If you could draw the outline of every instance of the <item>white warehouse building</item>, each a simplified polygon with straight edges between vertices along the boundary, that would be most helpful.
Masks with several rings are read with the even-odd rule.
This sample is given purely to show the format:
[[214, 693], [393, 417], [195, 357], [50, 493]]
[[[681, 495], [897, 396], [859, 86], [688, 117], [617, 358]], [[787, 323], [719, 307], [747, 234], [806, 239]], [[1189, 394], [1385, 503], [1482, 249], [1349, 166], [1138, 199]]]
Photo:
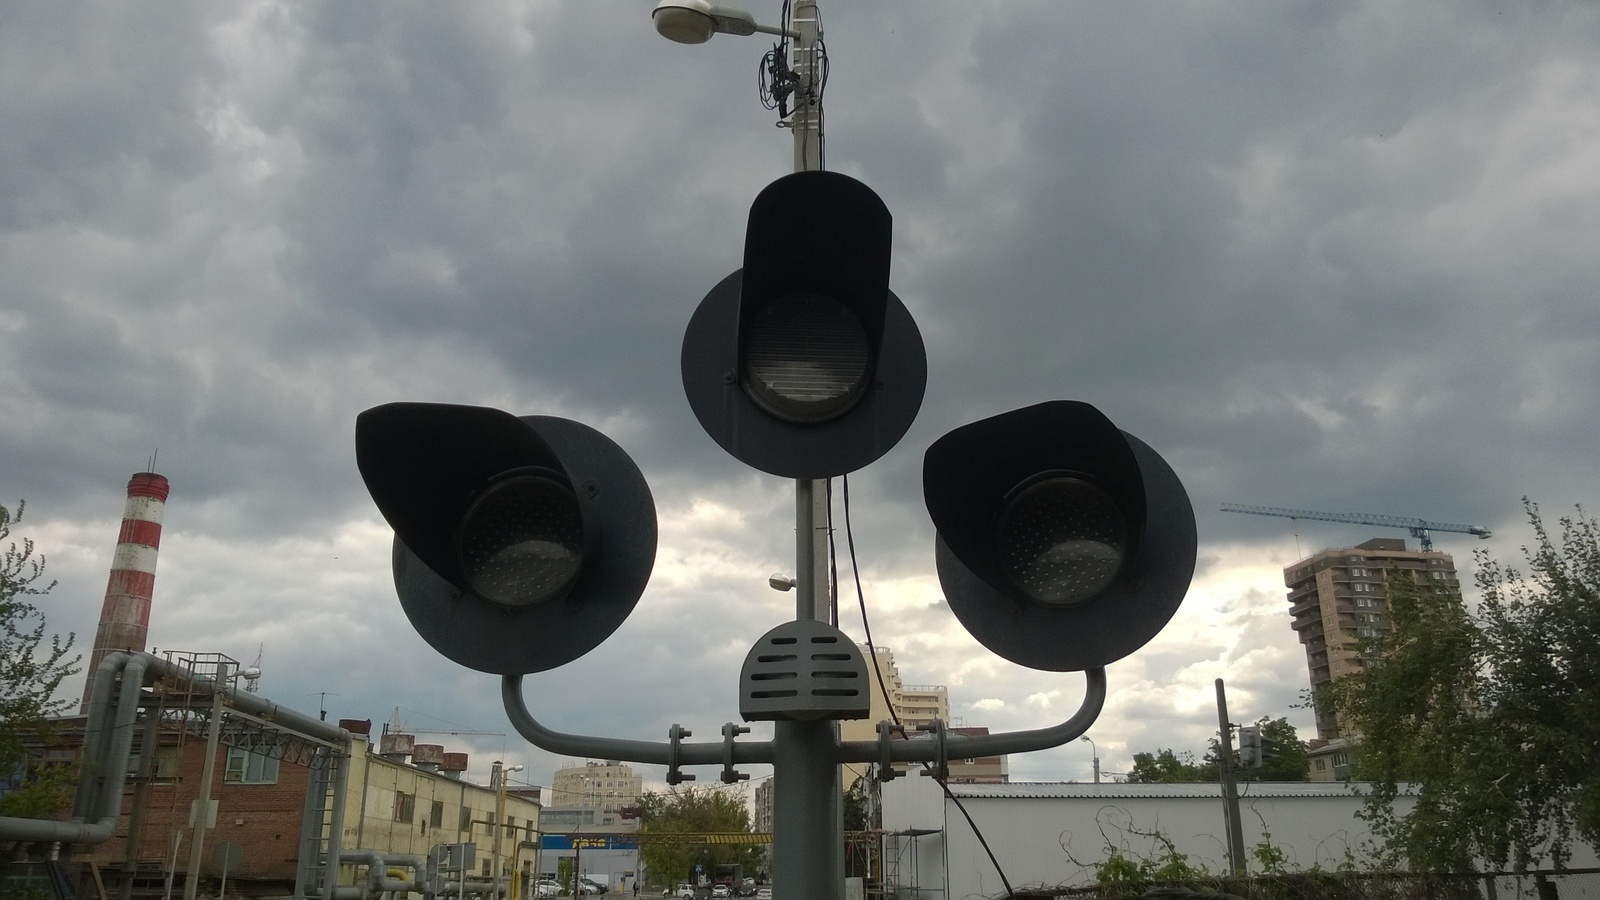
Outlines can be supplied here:
[[[953, 784], [948, 785], [982, 832], [1014, 889], [1093, 884], [1093, 868], [1114, 849], [1132, 860], [1160, 857], [1165, 849], [1152, 834], [1164, 836], [1194, 866], [1220, 875], [1228, 871], [1223, 808], [1218, 784], [1027, 783]], [[965, 818], [930, 778], [905, 777], [882, 785], [883, 823], [886, 831], [885, 878], [896, 896], [906, 898], [955, 898], [1004, 895], [1003, 883]], [[1241, 814], [1246, 850], [1264, 841], [1283, 851], [1289, 870], [1364, 864], [1371, 832], [1356, 814], [1362, 808], [1361, 784], [1296, 782], [1241, 785]]]
[[[1219, 784], [1019, 783], [947, 785], [979, 828], [1014, 889], [1086, 885], [1094, 883], [1094, 868], [1113, 850], [1134, 861], [1160, 858], [1166, 849], [1153, 834], [1168, 840], [1190, 865], [1220, 876], [1228, 871], [1223, 808]], [[1003, 883], [965, 818], [931, 778], [904, 777], [882, 785], [883, 826], [887, 832], [883, 873], [887, 895], [903, 900], [938, 900], [1004, 896]], [[1374, 842], [1367, 824], [1358, 817], [1370, 785], [1359, 783], [1274, 782], [1240, 785], [1240, 806], [1245, 854], [1264, 841], [1282, 852], [1286, 870], [1369, 868]], [[1498, 879], [1500, 898], [1537, 897], [1532, 879]], [[1592, 848], [1576, 841], [1571, 847], [1570, 869], [1592, 869], [1600, 864]], [[1397, 800], [1398, 812], [1408, 813], [1415, 799], [1404, 795]], [[1575, 894], [1562, 887], [1562, 897], [1588, 895], [1581, 884]]]

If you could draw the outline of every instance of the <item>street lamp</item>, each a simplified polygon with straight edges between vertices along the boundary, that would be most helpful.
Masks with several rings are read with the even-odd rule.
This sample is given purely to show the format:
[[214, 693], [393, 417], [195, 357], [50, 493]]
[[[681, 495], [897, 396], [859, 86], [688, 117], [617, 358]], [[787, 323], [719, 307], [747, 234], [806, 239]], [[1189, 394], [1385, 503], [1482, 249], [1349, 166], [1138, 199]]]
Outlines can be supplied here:
[[798, 38], [796, 33], [775, 27], [757, 24], [750, 12], [714, 5], [704, 0], [661, 0], [653, 11], [652, 16], [658, 33], [674, 42], [688, 44], [704, 43], [717, 33], [745, 36], [761, 33]]
[[1098, 754], [1097, 746], [1091, 738], [1086, 735], [1080, 738], [1080, 741], [1090, 743], [1093, 756], [1093, 779], [1094, 783], [1099, 784], [1101, 780], [1100, 765], [1100, 760]]
[[503, 876], [504, 868], [501, 859], [502, 836], [504, 832], [506, 789], [508, 778], [511, 773], [522, 771], [524, 767], [520, 764], [503, 769], [501, 760], [495, 760], [492, 764], [492, 774], [498, 785], [496, 812], [494, 826], [495, 830], [493, 844], [493, 864], [497, 885]]

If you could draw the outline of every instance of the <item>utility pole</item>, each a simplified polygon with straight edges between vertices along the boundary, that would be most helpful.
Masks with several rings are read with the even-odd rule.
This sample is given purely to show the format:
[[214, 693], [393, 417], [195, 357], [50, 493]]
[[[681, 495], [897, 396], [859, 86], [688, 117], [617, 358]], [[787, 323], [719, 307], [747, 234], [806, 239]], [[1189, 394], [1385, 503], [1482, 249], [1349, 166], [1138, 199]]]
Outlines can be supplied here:
[[1231, 873], [1236, 876], [1243, 876], [1246, 872], [1243, 839], [1237, 787], [1232, 767], [1233, 744], [1227, 706], [1223, 679], [1217, 678], [1215, 682], [1220, 734], [1219, 751], [1219, 771], [1223, 797], [1226, 829], [1228, 834], [1228, 850]]
[[224, 696], [222, 692], [223, 672], [219, 671], [213, 693], [205, 755], [198, 791], [198, 797], [193, 808], [193, 834], [184, 891], [184, 900], [195, 900], [201, 871], [205, 833], [210, 823], [210, 808], [216, 758], [219, 748], [221, 723], [224, 706]]

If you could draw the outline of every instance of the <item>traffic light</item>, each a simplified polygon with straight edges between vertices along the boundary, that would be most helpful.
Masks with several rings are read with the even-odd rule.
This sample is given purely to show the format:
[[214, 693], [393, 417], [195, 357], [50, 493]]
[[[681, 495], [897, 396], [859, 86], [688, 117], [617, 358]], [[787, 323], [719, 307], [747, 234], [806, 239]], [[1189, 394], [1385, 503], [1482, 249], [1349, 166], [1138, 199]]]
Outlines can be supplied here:
[[892, 217], [880, 198], [861, 182], [835, 172], [809, 171], [783, 176], [762, 191], [751, 206], [742, 267], [713, 287], [693, 314], [683, 342], [681, 369], [686, 396], [703, 429], [728, 453], [754, 468], [783, 477], [813, 479], [849, 473], [878, 459], [898, 442], [917, 416], [926, 383], [926, 355], [919, 331], [903, 303], [888, 289]]
[[1264, 762], [1263, 741], [1260, 725], [1244, 725], [1239, 727], [1239, 753], [1241, 765], [1246, 768], [1261, 768]]
[[396, 532], [393, 563], [397, 592], [407, 616], [421, 636], [443, 655], [469, 668], [502, 675], [543, 671], [565, 664], [593, 649], [621, 625], [641, 597], [653, 564], [656, 542], [655, 510], [649, 489], [635, 464], [615, 443], [586, 425], [557, 417], [519, 417], [490, 408], [426, 403], [392, 403], [363, 411], [356, 420], [357, 466], [379, 510]]
[[951, 431], [928, 447], [924, 465], [925, 502], [937, 531], [936, 565], [950, 609], [981, 644], [1011, 661], [1037, 669], [1071, 671], [1104, 666], [1139, 649], [1163, 627], [1179, 606], [1193, 574], [1197, 543], [1193, 511], [1180, 480], [1162, 458], [1143, 442], [1121, 430], [1091, 405], [1073, 401], [1052, 401], [998, 415]]

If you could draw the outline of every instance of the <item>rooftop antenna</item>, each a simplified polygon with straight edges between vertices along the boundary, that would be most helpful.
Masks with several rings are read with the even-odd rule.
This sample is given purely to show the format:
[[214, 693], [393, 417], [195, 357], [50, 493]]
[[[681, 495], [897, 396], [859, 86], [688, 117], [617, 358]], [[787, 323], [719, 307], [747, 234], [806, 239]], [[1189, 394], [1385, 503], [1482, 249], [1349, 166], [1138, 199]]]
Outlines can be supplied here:
[[327, 713], [325, 701], [327, 696], [340, 696], [339, 693], [325, 692], [313, 692], [307, 696], [314, 694], [319, 696], [319, 716], [322, 721], [326, 721]]
[[245, 691], [256, 694], [259, 690], [259, 681], [262, 674], [262, 663], [264, 652], [264, 642], [258, 645], [258, 653], [254, 661], [239, 674], [246, 680]]

